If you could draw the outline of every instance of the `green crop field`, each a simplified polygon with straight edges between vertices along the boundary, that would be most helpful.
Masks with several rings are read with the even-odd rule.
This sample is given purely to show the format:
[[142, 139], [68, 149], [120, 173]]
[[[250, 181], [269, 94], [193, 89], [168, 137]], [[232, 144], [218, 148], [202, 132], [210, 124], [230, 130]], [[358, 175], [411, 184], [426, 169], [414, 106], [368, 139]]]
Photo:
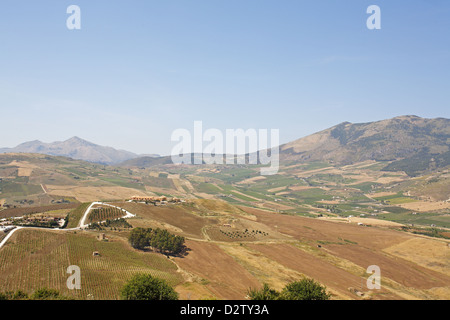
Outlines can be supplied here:
[[68, 220], [67, 228], [76, 228], [85, 211], [86, 211], [90, 204], [91, 203], [84, 203], [82, 204], [70, 212], [68, 218], [69, 216], [69, 222]]
[[43, 192], [42, 188], [38, 185], [29, 184], [12, 182], [10, 181], [0, 181], [0, 192], [2, 193], [2, 197], [21, 196], [27, 196], [29, 195], [43, 193]]
[[[87, 299], [89, 295], [95, 299], [118, 299], [122, 287], [128, 279], [138, 272], [148, 273], [166, 280], [170, 285], [178, 285], [182, 280], [175, 265], [161, 254], [133, 251], [124, 240], [118, 239], [110, 241], [101, 241], [97, 240], [94, 233], [82, 232], [63, 232], [32, 230], [19, 230], [0, 251], [0, 285], [1, 291], [11, 291], [22, 290], [30, 294], [35, 290], [43, 287], [56, 289], [66, 296], [77, 299]], [[69, 275], [65, 272], [70, 265], [75, 265], [81, 268], [81, 290], [68, 290], [66, 282]], [[100, 256], [92, 256], [94, 251], [99, 252]]]
[[112, 207], [103, 207], [99, 208], [93, 208], [90, 212], [87, 218], [89, 222], [98, 222], [105, 221], [108, 219], [116, 219], [121, 217], [125, 215], [125, 213], [120, 209]]
[[195, 185], [195, 189], [200, 192], [211, 194], [217, 194], [223, 192], [218, 187], [212, 184], [208, 183], [199, 183]]
[[107, 182], [109, 182], [118, 186], [129, 188], [137, 189], [141, 190], [145, 190], [145, 186], [141, 183], [129, 181], [129, 179], [121, 178], [123, 177], [104, 177], [100, 179]]

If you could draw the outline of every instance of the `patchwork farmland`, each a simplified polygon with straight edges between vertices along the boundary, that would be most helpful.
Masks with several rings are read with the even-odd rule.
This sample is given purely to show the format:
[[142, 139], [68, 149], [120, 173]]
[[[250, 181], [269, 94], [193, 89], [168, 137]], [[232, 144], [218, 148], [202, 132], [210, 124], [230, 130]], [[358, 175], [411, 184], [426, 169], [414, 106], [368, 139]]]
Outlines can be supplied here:
[[[34, 217], [58, 214], [67, 220], [66, 230], [18, 229], [0, 250], [0, 283], [4, 291], [22, 290], [29, 293], [41, 287], [57, 289], [66, 296], [78, 299], [119, 299], [120, 289], [133, 274], [140, 272], [152, 274], [164, 279], [174, 286], [182, 299], [246, 299], [249, 288], [259, 288], [265, 283], [278, 290], [289, 282], [306, 277], [313, 278], [326, 286], [333, 299], [448, 299], [450, 295], [450, 263], [448, 257], [448, 212], [442, 201], [422, 198], [414, 194], [427, 183], [429, 191], [434, 183], [441, 185], [446, 181], [446, 172], [440, 172], [427, 180], [413, 179], [400, 172], [383, 172], [379, 163], [371, 161], [341, 167], [323, 163], [295, 164], [282, 166], [278, 175], [263, 177], [258, 174], [258, 168], [244, 166], [237, 168], [223, 166], [179, 167], [168, 165], [155, 168], [115, 168], [49, 158], [39, 169], [35, 168], [26, 176], [18, 176], [16, 168], [36, 160], [28, 158], [13, 163], [6, 161], [2, 170], [15, 183], [26, 185], [25, 178], [37, 185], [45, 184], [47, 193], [40, 187], [41, 196], [27, 195], [27, 199], [14, 200], [14, 193], [5, 194], [4, 203], [24, 203], [20, 207], [3, 209], [0, 213], [6, 219], [23, 215]], [[187, 250], [181, 255], [168, 257], [156, 252], [134, 250], [127, 241], [131, 230], [138, 227], [164, 229], [174, 234], [185, 237]], [[126, 219], [127, 228], [116, 225], [97, 229], [76, 229], [93, 200], [103, 200], [104, 205], [95, 205], [84, 220], [86, 224], [119, 218], [125, 210], [135, 215]], [[370, 265], [379, 265], [382, 271], [382, 289], [378, 291], [368, 290], [364, 283], [369, 275], [365, 272]], [[82, 288], [74, 291], [66, 288], [68, 265], [77, 265], [81, 268]], [[181, 202], [138, 203], [125, 201], [134, 196], [180, 198]], [[27, 203], [39, 199], [47, 205], [35, 206]], [[422, 211], [407, 209], [414, 205], [421, 206]], [[57, 205], [51, 201], [69, 201]], [[56, 165], [58, 172], [50, 173]]]

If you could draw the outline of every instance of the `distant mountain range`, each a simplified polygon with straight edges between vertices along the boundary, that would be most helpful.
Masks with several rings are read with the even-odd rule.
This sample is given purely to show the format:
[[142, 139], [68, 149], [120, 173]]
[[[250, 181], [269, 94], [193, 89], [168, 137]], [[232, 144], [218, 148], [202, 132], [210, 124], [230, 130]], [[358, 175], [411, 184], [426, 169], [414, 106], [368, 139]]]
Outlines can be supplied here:
[[[1, 148], [0, 153], [36, 153], [57, 156], [62, 156], [85, 161], [110, 165], [119, 163], [134, 158], [140, 157], [140, 155], [127, 151], [121, 150], [117, 150], [111, 147], [100, 146], [77, 137], [73, 137], [65, 141], [61, 141], [50, 143], [45, 143], [38, 140], [23, 143], [13, 148]], [[158, 157], [158, 154], [153, 156]]]
[[[450, 165], [450, 119], [441, 118], [427, 119], [414, 116], [401, 116], [390, 119], [373, 122], [352, 124], [347, 121], [330, 128], [280, 146], [280, 162], [285, 163], [293, 163], [317, 161], [327, 161], [342, 165], [350, 164], [367, 160], [389, 161], [385, 169], [396, 171], [400, 170], [412, 175], [416, 173], [443, 167]], [[0, 149], [0, 153], [12, 152], [35, 153], [69, 157], [75, 159], [106, 164], [114, 164], [126, 167], [150, 167], [172, 163], [170, 156], [148, 155], [138, 155], [130, 152], [97, 145], [76, 137], [63, 142], [45, 143], [38, 141], [26, 142], [14, 148], [6, 148]]]
[[[310, 135], [280, 146], [280, 161], [285, 164], [318, 161], [327, 161], [341, 165], [351, 164], [367, 160], [388, 161], [385, 170], [390, 171], [404, 171], [413, 176], [419, 172], [430, 171], [450, 165], [450, 120], [445, 118], [427, 119], [414, 116], [401, 116], [390, 119], [373, 122], [353, 124], [345, 122], [317, 133]], [[158, 158], [142, 157], [132, 159], [119, 164], [128, 167], [152, 167], [158, 165], [171, 163], [171, 158], [167, 156]], [[192, 159], [201, 155], [191, 155]]]

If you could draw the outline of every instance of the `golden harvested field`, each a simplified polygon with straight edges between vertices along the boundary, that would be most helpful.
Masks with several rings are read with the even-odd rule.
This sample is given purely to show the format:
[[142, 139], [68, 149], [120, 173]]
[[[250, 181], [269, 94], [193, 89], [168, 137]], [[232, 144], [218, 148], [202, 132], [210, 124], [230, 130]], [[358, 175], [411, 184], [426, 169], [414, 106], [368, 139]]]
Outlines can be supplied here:
[[31, 175], [33, 171], [33, 169], [31, 168], [24, 168], [22, 167], [18, 169], [18, 177], [27, 177], [31, 176]]
[[418, 265], [444, 274], [450, 277], [450, 241], [444, 240], [431, 239], [426, 237], [415, 238], [387, 248], [382, 251], [398, 257], [410, 260]]
[[375, 226], [394, 227], [400, 227], [404, 225], [402, 224], [386, 220], [377, 219], [371, 218], [364, 218], [354, 217], [350, 218], [332, 217], [320, 217], [319, 220], [331, 221], [336, 222], [347, 223], [351, 223], [355, 224], [362, 223], [365, 225]]
[[450, 207], [450, 202], [442, 201], [437, 202], [425, 201], [415, 201], [417, 202], [405, 203], [398, 205], [402, 207], [404, 207], [403, 208], [416, 211], [425, 212], [436, 210], [449, 209]]
[[389, 196], [395, 195], [398, 193], [394, 192], [377, 192], [375, 193], [370, 194], [366, 194], [364, 195], [370, 198], [373, 198]]
[[92, 202], [97, 201], [103, 199], [126, 199], [136, 195], [137, 196], [146, 196], [153, 195], [139, 190], [123, 187], [117, 186], [107, 187], [105, 186], [99, 187], [63, 186], [59, 185], [48, 185], [47, 183], [48, 194], [58, 196], [64, 196], [77, 198], [76, 199], [81, 202]]
[[257, 176], [255, 177], [254, 177], [242, 180], [243, 181], [238, 182], [238, 184], [252, 184], [258, 181], [264, 180], [267, 178], [264, 176]]

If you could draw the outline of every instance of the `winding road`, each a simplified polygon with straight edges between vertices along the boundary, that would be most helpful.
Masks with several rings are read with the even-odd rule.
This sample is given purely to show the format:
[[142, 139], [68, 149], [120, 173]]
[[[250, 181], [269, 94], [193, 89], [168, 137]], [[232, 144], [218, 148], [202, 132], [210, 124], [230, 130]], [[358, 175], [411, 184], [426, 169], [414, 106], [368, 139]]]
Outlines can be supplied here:
[[101, 202], [93, 202], [86, 210], [83, 215], [79, 222], [78, 227], [74, 228], [66, 229], [54, 228], [54, 229], [34, 227], [22, 227], [20, 226], [15, 228], [8, 232], [6, 236], [0, 243], [0, 249], [4, 246], [11, 236], [18, 230], [27, 228], [29, 229], [52, 230], [66, 231], [83, 230], [85, 229], [90, 225], [85, 223], [86, 220], [93, 206], [97, 205], [101, 205], [113, 207], [121, 210], [126, 214], [121, 218], [131, 218], [137, 216], [133, 214], [122, 208], [109, 204]]

